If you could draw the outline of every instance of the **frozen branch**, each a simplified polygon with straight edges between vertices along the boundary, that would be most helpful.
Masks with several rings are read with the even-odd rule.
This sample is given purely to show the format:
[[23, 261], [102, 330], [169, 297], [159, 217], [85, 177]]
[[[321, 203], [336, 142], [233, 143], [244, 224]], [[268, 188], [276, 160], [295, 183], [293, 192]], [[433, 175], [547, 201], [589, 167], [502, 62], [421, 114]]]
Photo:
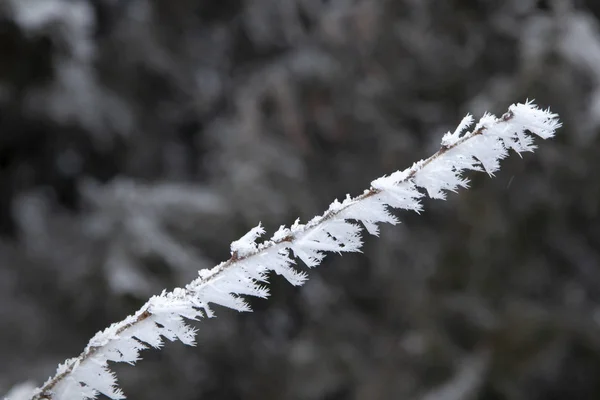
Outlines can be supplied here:
[[47, 399], [64, 400], [92, 399], [101, 393], [112, 399], [121, 399], [125, 397], [117, 385], [115, 374], [109, 370], [108, 361], [133, 363], [140, 359], [140, 351], [148, 347], [161, 348], [164, 338], [194, 345], [195, 329], [186, 324], [185, 319], [195, 320], [214, 315], [210, 305], [215, 304], [241, 311], [251, 311], [243, 296], [268, 297], [267, 272], [273, 271], [284, 277], [293, 285], [301, 285], [307, 278], [307, 274], [294, 268], [296, 256], [310, 268], [319, 265], [327, 252], [358, 252], [362, 247], [360, 222], [372, 235], [379, 235], [377, 224], [383, 222], [394, 224], [399, 222], [389, 209], [402, 209], [420, 212], [422, 208], [420, 200], [424, 195], [423, 190], [432, 198], [444, 199], [447, 191], [455, 191], [468, 186], [468, 179], [461, 175], [466, 170], [484, 171], [491, 175], [499, 169], [499, 161], [507, 156], [510, 149], [520, 153], [534, 150], [532, 133], [544, 139], [550, 138], [561, 125], [556, 114], [538, 108], [531, 102], [513, 105], [500, 119], [488, 113], [469, 132], [474, 120], [469, 114], [454, 132], [444, 135], [441, 149], [429, 158], [417, 162], [411, 167], [374, 180], [368, 190], [354, 198], [349, 196], [341, 202], [335, 200], [325, 213], [304, 224], [297, 221], [289, 228], [283, 226], [268, 240], [257, 244], [257, 239], [266, 232], [260, 224], [231, 245], [231, 258], [211, 269], [199, 271], [199, 277], [186, 286], [153, 297], [134, 314], [96, 334], [78, 357], [67, 360], [58, 367], [56, 375], [50, 378], [28, 398], [35, 400]]

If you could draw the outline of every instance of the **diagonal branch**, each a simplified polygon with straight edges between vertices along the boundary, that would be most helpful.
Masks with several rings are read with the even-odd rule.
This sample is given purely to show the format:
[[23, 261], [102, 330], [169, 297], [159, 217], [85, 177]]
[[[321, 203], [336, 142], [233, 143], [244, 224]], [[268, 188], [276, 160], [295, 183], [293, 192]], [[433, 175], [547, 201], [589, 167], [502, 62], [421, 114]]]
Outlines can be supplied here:
[[159, 348], [163, 343], [163, 337], [193, 345], [196, 329], [185, 324], [184, 319], [196, 320], [202, 317], [212, 317], [211, 303], [243, 311], [251, 311], [242, 296], [246, 295], [268, 297], [267, 272], [272, 271], [284, 276], [292, 285], [301, 285], [307, 278], [307, 274], [292, 267], [297, 256], [310, 268], [319, 265], [327, 252], [358, 252], [362, 245], [360, 235], [361, 227], [352, 221], [361, 222], [370, 234], [378, 235], [378, 223], [385, 222], [395, 224], [399, 222], [389, 211], [390, 207], [421, 212], [420, 198], [425, 195], [419, 189], [424, 189], [431, 198], [445, 199], [446, 192], [468, 187], [468, 180], [461, 175], [464, 170], [486, 171], [491, 177], [499, 168], [499, 161], [506, 157], [511, 148], [519, 153], [535, 149], [530, 132], [544, 139], [551, 137], [560, 126], [557, 115], [528, 102], [511, 106], [500, 119], [486, 113], [470, 132], [465, 132], [474, 121], [470, 115], [464, 118], [455, 131], [443, 136], [441, 149], [430, 157], [415, 163], [412, 167], [374, 180], [369, 188], [357, 197], [348, 197], [341, 202], [335, 200], [324, 214], [316, 217], [304, 225], [296, 221], [290, 228], [282, 227], [268, 240], [261, 243], [255, 242], [265, 232], [260, 224], [231, 245], [231, 258], [209, 270], [200, 270], [199, 277], [184, 287], [153, 297], [134, 314], [96, 334], [81, 354], [60, 364], [55, 376], [50, 378], [28, 398], [33, 400], [50, 399], [55, 400], [92, 399], [101, 393], [112, 399], [123, 399], [124, 395], [117, 385], [115, 375], [108, 369], [108, 361], [134, 363], [139, 360], [139, 352], [149, 346]]

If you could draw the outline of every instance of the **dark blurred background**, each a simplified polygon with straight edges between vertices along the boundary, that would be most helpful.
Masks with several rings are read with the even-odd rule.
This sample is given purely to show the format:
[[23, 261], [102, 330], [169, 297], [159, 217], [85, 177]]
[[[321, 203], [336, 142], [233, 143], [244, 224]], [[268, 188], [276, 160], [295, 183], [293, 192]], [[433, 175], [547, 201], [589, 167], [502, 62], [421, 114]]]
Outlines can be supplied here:
[[401, 213], [402, 226], [383, 227], [380, 239], [367, 238], [364, 253], [329, 256], [304, 287], [295, 288], [274, 276], [271, 300], [251, 300], [256, 312], [244, 315], [218, 308], [218, 318], [199, 323], [198, 348], [168, 343], [163, 351], [146, 351], [137, 367], [116, 365], [121, 386], [131, 399], [283, 399], [314, 400], [371, 399], [476, 400], [599, 399], [600, 395], [600, 3], [596, 1], [474, 0], [79, 0], [0, 0], [0, 394], [28, 379], [38, 384], [54, 373], [57, 363], [78, 354], [95, 332], [135, 311], [149, 296], [183, 284], [229, 256], [229, 244], [260, 221], [270, 229], [321, 213], [334, 198], [361, 192], [375, 177], [403, 168], [437, 150], [442, 133], [454, 129], [465, 113], [504, 112], [511, 103], [532, 99], [560, 114], [565, 126], [554, 140], [540, 143], [536, 155], [511, 156], [493, 181], [482, 174], [472, 174], [472, 189], [449, 197], [447, 202], [426, 201], [423, 215]]

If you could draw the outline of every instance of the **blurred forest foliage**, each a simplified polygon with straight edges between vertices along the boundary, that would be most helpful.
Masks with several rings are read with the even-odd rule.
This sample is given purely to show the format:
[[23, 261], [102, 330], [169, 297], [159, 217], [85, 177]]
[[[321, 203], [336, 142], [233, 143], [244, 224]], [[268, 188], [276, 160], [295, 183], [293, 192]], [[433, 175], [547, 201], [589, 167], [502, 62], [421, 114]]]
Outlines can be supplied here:
[[368, 238], [363, 254], [329, 257], [303, 288], [294, 289], [275, 276], [272, 299], [252, 301], [256, 312], [248, 315], [219, 310], [217, 319], [200, 322], [197, 349], [169, 343], [164, 351], [147, 351], [137, 367], [117, 366], [119, 381], [130, 399], [288, 399], [309, 400], [374, 399], [478, 400], [600, 399], [600, 139], [600, 3], [593, 0], [209, 0], [1, 0], [0, 15], [0, 394], [27, 378], [41, 384], [65, 358], [79, 354], [93, 333], [135, 311], [152, 294], [181, 285], [229, 256], [229, 243], [260, 221], [270, 229], [321, 213], [333, 199], [363, 190], [373, 178], [403, 168], [437, 150], [442, 133], [453, 130], [465, 113], [504, 112], [509, 104], [531, 98], [559, 113], [565, 125], [555, 140], [542, 144], [535, 156], [511, 157], [494, 180], [473, 174], [472, 189], [450, 197], [448, 202], [427, 202], [423, 216], [402, 214], [403, 225], [383, 228], [380, 240]]

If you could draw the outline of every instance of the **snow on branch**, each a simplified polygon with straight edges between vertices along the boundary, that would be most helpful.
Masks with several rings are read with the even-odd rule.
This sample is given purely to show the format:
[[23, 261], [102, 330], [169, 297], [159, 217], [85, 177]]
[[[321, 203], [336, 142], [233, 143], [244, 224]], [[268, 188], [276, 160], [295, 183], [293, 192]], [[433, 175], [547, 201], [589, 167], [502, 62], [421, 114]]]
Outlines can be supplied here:
[[561, 125], [556, 114], [540, 109], [531, 102], [512, 105], [500, 119], [488, 113], [469, 131], [474, 121], [471, 115], [466, 116], [454, 132], [444, 135], [440, 150], [429, 158], [417, 162], [411, 167], [374, 180], [370, 188], [360, 195], [333, 202], [325, 213], [304, 224], [297, 221], [289, 228], [283, 226], [268, 240], [258, 243], [257, 239], [266, 232], [260, 224], [231, 245], [231, 258], [209, 270], [200, 270], [199, 277], [184, 287], [154, 296], [136, 313], [96, 334], [81, 354], [60, 364], [55, 374], [31, 394], [18, 398], [37, 400], [45, 399], [64, 400], [94, 399], [101, 393], [112, 399], [124, 399], [124, 394], [118, 387], [114, 373], [110, 371], [108, 362], [124, 362], [133, 364], [140, 359], [140, 351], [149, 347], [161, 348], [165, 338], [171, 341], [178, 340], [193, 346], [196, 329], [189, 326], [185, 321], [214, 316], [211, 303], [241, 311], [251, 311], [243, 296], [268, 297], [267, 274], [271, 270], [287, 279], [293, 285], [302, 285], [307, 278], [306, 273], [295, 268], [295, 258], [301, 259], [308, 267], [315, 267], [321, 263], [327, 252], [359, 252], [362, 245], [361, 236], [362, 224], [370, 234], [379, 235], [377, 223], [398, 223], [397, 218], [390, 213], [389, 209], [422, 210], [420, 200], [424, 195], [423, 190], [432, 198], [444, 199], [447, 192], [468, 187], [468, 179], [461, 174], [466, 170], [484, 171], [491, 175], [499, 169], [499, 161], [506, 158], [510, 149], [520, 153], [534, 150], [532, 133], [544, 139], [551, 137]]

